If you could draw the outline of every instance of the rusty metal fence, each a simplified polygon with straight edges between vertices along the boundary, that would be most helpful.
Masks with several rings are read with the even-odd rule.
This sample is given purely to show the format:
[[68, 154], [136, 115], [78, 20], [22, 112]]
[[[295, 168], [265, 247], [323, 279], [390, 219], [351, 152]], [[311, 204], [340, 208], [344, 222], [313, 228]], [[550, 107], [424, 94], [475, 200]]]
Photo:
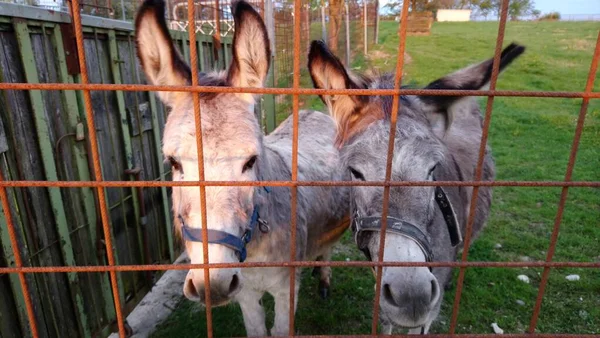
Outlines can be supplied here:
[[[600, 187], [600, 182], [572, 181], [572, 175], [589, 101], [600, 98], [600, 93], [592, 91], [600, 57], [600, 34], [598, 37], [585, 88], [582, 92], [510, 91], [495, 89], [499, 71], [500, 52], [503, 44], [509, 0], [502, 1], [490, 89], [481, 91], [463, 90], [431, 90], [401, 89], [407, 27], [408, 1], [404, 2], [399, 30], [400, 34], [394, 90], [349, 89], [345, 90], [321, 90], [300, 88], [301, 48], [301, 20], [293, 20], [293, 78], [290, 88], [249, 88], [205, 87], [198, 86], [198, 51], [194, 28], [189, 26], [189, 50], [192, 72], [192, 86], [161, 86], [118, 84], [91, 84], [86, 62], [87, 58], [81, 21], [79, 0], [72, 0], [72, 12], [81, 78], [81, 83], [0, 83], [0, 90], [82, 91], [83, 96], [94, 178], [89, 181], [24, 181], [0, 179], [0, 197], [14, 256], [15, 267], [0, 268], [0, 274], [14, 274], [18, 276], [24, 299], [32, 335], [38, 337], [38, 324], [35, 318], [27, 277], [32, 274], [109, 272], [120, 336], [125, 337], [122, 300], [117, 283], [117, 274], [132, 271], [151, 271], [175, 269], [203, 269], [206, 282], [211, 268], [284, 266], [293, 271], [297, 268], [311, 266], [356, 267], [373, 267], [378, 270], [374, 303], [371, 336], [377, 335], [382, 268], [386, 266], [407, 266], [454, 267], [460, 269], [452, 312], [449, 335], [455, 334], [466, 269], [474, 267], [543, 267], [541, 281], [527, 334], [512, 334], [508, 337], [557, 337], [565, 335], [534, 334], [546, 286], [551, 269], [563, 267], [600, 268], [599, 262], [555, 262], [553, 258], [568, 192], [571, 187]], [[107, 249], [108, 264], [104, 266], [53, 266], [25, 267], [20, 253], [7, 189], [20, 187], [65, 188], [94, 188], [99, 201], [105, 201], [108, 188], [141, 187], [195, 186], [200, 190], [202, 210], [206, 210], [204, 194], [207, 186], [283, 186], [290, 187], [292, 204], [290, 260], [286, 262], [252, 262], [229, 264], [208, 264], [208, 243], [203, 241], [204, 263], [179, 265], [164, 264], [146, 265], [118, 265], [114, 256], [108, 206], [103, 202], [99, 203], [102, 227]], [[288, 181], [234, 182], [204, 181], [200, 101], [197, 95], [193, 96], [198, 150], [199, 181], [176, 182], [154, 181], [106, 181], [102, 174], [92, 98], [93, 91], [121, 91], [125, 92], [154, 91], [230, 92], [283, 95], [292, 95], [293, 118], [292, 179]], [[464, 249], [460, 261], [420, 263], [400, 262], [382, 262], [383, 250], [379, 251], [378, 262], [351, 261], [315, 262], [295, 261], [297, 187], [302, 186], [337, 186], [373, 186], [384, 187], [383, 218], [387, 213], [391, 186], [467, 186], [474, 187], [464, 242]], [[311, 182], [298, 180], [298, 115], [300, 95], [325, 95], [389, 95], [394, 97], [393, 103], [385, 182]], [[482, 138], [474, 181], [400, 182], [391, 180], [391, 165], [400, 95], [477, 96], [487, 97]], [[566, 171], [563, 181], [481, 181], [485, 148], [490, 127], [494, 97], [548, 97], [583, 99], [581, 105]], [[478, 191], [481, 186], [550, 187], [562, 187], [561, 193], [546, 259], [542, 262], [478, 262], [468, 261], [471, 236]], [[210, 287], [206, 286], [207, 337], [213, 337]], [[194, 0], [188, 0], [188, 21], [194, 21]], [[290, 304], [294, 304], [295, 273], [291, 273]], [[295, 0], [293, 8], [297, 18], [302, 9], [302, 0]], [[290, 311], [289, 326], [291, 334], [295, 332], [294, 311]], [[207, 236], [206, 218], [202, 218], [203, 236]], [[386, 234], [384, 222], [380, 242], [384, 244]], [[467, 335], [481, 337], [493, 335]]]

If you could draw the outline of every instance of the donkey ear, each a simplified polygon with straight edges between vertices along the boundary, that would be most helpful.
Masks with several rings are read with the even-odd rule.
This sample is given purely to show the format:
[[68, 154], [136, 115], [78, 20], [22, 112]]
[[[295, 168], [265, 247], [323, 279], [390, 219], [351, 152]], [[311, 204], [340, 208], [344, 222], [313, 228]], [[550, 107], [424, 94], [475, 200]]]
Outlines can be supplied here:
[[[142, 5], [138, 12], [135, 23], [135, 40], [137, 53], [149, 82], [154, 85], [184, 86], [190, 84], [191, 80], [191, 73], [190, 69], [174, 46], [166, 24], [165, 15], [165, 4], [163, 0], [146, 0]], [[178, 97], [190, 94], [179, 92], [158, 92], [157, 94], [164, 103], [169, 106], [173, 106]]]
[[[233, 41], [232, 61], [228, 73], [227, 80], [229, 85], [236, 87], [263, 87], [270, 65], [271, 54], [269, 37], [264, 22], [260, 16], [251, 5], [244, 1], [238, 1], [232, 5], [232, 12], [234, 17], [235, 29]], [[237, 94], [249, 102], [254, 102], [254, 94]]]
[[[308, 60], [308, 67], [314, 87], [318, 89], [363, 89], [367, 87], [367, 79], [350, 73], [346, 69], [341, 62], [328, 48], [324, 42], [315, 40], [311, 43]], [[330, 113], [336, 122], [338, 129], [338, 137], [335, 143], [339, 146], [356, 130], [355, 127], [363, 114], [363, 109], [368, 101], [368, 96], [330, 95], [320, 95], [320, 97], [328, 107]]]
[[[480, 63], [469, 66], [432, 82], [424, 89], [451, 90], [478, 90], [488, 86], [491, 78], [493, 63], [493, 57]], [[432, 124], [439, 124], [441, 119], [445, 125], [445, 130], [450, 126], [452, 119], [452, 113], [461, 102], [465, 102], [461, 96], [419, 96], [420, 100], [431, 107], [432, 113], [428, 116]], [[500, 61], [500, 71], [502, 71], [525, 51], [525, 47], [514, 43], [512, 43], [502, 51]]]

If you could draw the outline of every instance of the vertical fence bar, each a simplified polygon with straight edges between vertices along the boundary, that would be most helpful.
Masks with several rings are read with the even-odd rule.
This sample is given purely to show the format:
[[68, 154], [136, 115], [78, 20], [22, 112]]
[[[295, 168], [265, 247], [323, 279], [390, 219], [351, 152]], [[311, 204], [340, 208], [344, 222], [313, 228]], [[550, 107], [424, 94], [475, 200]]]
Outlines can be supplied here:
[[[190, 63], [192, 79], [192, 86], [196, 87], [199, 85], [198, 72], [198, 59], [195, 29], [195, 11], [194, 0], [188, 0], [188, 20], [190, 23], [194, 22], [194, 25], [189, 24], [188, 30], [190, 45]], [[205, 178], [204, 171], [202, 129], [201, 122], [201, 111], [199, 95], [193, 94], [194, 115], [196, 136], [196, 142], [198, 157], [198, 173], [199, 181], [204, 181]], [[212, 313], [210, 289], [210, 276], [209, 268], [205, 266], [204, 270], [206, 315], [207, 323], [207, 338], [213, 338], [213, 333]], [[201, 215], [206, 215], [206, 195], [204, 186], [200, 186]], [[209, 264], [208, 241], [202, 241], [203, 253], [203, 264]], [[203, 238], [208, 238], [207, 225], [207, 217], [202, 217], [202, 234]]]
[[[103, 180], [99, 154], [98, 141], [96, 133], [92, 103], [91, 94], [89, 90], [83, 90], [87, 127], [89, 135], [90, 148], [92, 153], [95, 180], [99, 182]], [[71, 0], [72, 10], [71, 11], [75, 33], [81, 76], [81, 82], [84, 84], [89, 84], [84, 47], [84, 39], [81, 20], [79, 0]], [[97, 191], [100, 208], [101, 217], [106, 246], [106, 252], [109, 266], [115, 266], [115, 255], [113, 250], [110, 223], [107, 211], [105, 191], [103, 187], [98, 187]], [[114, 301], [120, 337], [125, 338], [125, 329], [119, 292], [117, 276], [116, 271], [109, 271]]]
[[[386, 161], [386, 169], [385, 184], [383, 195], [382, 219], [386, 219], [388, 214], [389, 207], [390, 187], [389, 182], [391, 181], [392, 167], [398, 111], [400, 107], [400, 95], [395, 94], [393, 98], [392, 108], [390, 120], [390, 133], [388, 143], [388, 149]], [[408, 8], [409, 1], [404, 1], [401, 14], [402, 19], [400, 25], [400, 36], [394, 84], [394, 89], [399, 90], [402, 83], [402, 77], [404, 65], [404, 60], [406, 40]], [[376, 270], [376, 277], [375, 294], [372, 327], [371, 334], [376, 336], [378, 324], [382, 274], [383, 266], [378, 266]], [[384, 247], [386, 235], [387, 222], [382, 222], [380, 234], [380, 243], [377, 258], [378, 262], [382, 262], [384, 257]]]
[[[293, 82], [293, 89], [297, 90], [300, 86], [300, 59], [301, 7], [301, 0], [294, 0], [294, 29], [293, 33], [294, 37]], [[292, 142], [292, 181], [297, 183], [298, 167], [298, 139], [299, 135], [298, 131], [299, 117], [299, 94], [293, 93], [293, 127]], [[297, 215], [297, 186], [291, 186], [291, 220], [290, 224], [291, 228], [290, 245], [290, 262], [296, 261]], [[295, 292], [296, 276], [296, 271], [295, 267], [290, 267], [290, 301], [289, 324], [289, 336], [295, 336], [295, 320], [296, 296]]]
[[[576, 158], [585, 119], [590, 99], [588, 96], [583, 99], [578, 118], [564, 181], [567, 182], [571, 181]], [[555, 251], [566, 201], [568, 194], [568, 186], [562, 187], [562, 189], [550, 243], [546, 258], [546, 262], [552, 262]], [[543, 271], [540, 285], [528, 331], [530, 333], [534, 333], [537, 324], [545, 290], [548, 280], [550, 271], [550, 267], [545, 267]], [[600, 57], [600, 33], [599, 31], [596, 43], [595, 51], [592, 60], [585, 88], [585, 93], [591, 93], [593, 89], [599, 61]]]
[[[504, 37], [508, 11], [509, 0], [502, 0], [501, 15], [499, 25], [494, 57], [492, 67], [492, 72], [490, 82], [490, 90], [495, 90], [500, 66], [500, 58]], [[482, 131], [477, 164], [475, 174], [475, 180], [480, 181], [483, 174], [484, 161], [486, 148], [491, 121], [493, 104], [495, 96], [492, 95], [488, 97]], [[468, 258], [469, 249], [472, 235], [472, 227], [475, 220], [475, 216], [479, 190], [479, 185], [473, 188], [464, 241], [461, 261], [466, 262]], [[462, 266], [459, 271], [459, 275], [457, 283], [457, 288], [454, 301], [450, 327], [450, 335], [455, 333], [463, 287], [466, 268]]]

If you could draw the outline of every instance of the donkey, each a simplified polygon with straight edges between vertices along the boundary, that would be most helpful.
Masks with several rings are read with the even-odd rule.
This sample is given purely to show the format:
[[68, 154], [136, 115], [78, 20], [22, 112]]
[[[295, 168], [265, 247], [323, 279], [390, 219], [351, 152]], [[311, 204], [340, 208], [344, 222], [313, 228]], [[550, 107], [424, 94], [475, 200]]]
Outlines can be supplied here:
[[[197, 181], [199, 176], [193, 101], [193, 94], [200, 98], [204, 168], [206, 181], [282, 181], [291, 179], [292, 145], [292, 123], [290, 117], [268, 136], [264, 136], [253, 113], [256, 96], [248, 93], [218, 93], [158, 92], [159, 99], [171, 109], [166, 122], [162, 152], [172, 168], [173, 181]], [[185, 247], [192, 263], [203, 263], [202, 217], [207, 217], [209, 263], [262, 262], [284, 262], [290, 259], [291, 231], [291, 192], [289, 187], [209, 186], [206, 190], [206, 214], [202, 214], [199, 187], [173, 187], [173, 207], [176, 230], [185, 242]], [[275, 301], [275, 319], [271, 335], [288, 335], [290, 303], [290, 269], [286, 267], [263, 268], [222, 268], [210, 270], [210, 300], [213, 306], [221, 306], [234, 301], [240, 303], [247, 335], [264, 336], [267, 332], [261, 299], [265, 292], [272, 294]], [[328, 187], [299, 187], [297, 193], [296, 260], [330, 260], [332, 247], [349, 226], [349, 189]], [[231, 64], [227, 71], [199, 74], [200, 86], [245, 87], [262, 87], [269, 68], [270, 58], [269, 38], [261, 16], [246, 2], [240, 1], [232, 5], [235, 27]], [[138, 12], [135, 23], [137, 53], [148, 81], [155, 85], [190, 85], [191, 70], [174, 46], [165, 21], [165, 5], [163, 0], [146, 0]], [[298, 180], [331, 181], [349, 179], [349, 173], [340, 166], [339, 150], [333, 146], [336, 129], [334, 121], [326, 114], [314, 111], [300, 111], [299, 119]], [[191, 300], [206, 304], [204, 271], [192, 269], [187, 274], [183, 289], [184, 295]], [[330, 284], [331, 268], [320, 268], [320, 290], [325, 294]], [[297, 296], [299, 287], [298, 281], [294, 287]], [[299, 280], [299, 270], [294, 278]]]
[[[438, 261], [454, 261], [462, 241], [461, 233], [465, 230], [472, 194], [472, 187], [394, 187], [390, 188], [389, 217], [382, 221], [383, 187], [353, 187], [350, 196], [353, 211], [352, 226], [356, 243], [369, 260], [377, 261], [382, 222], [387, 222], [387, 236], [383, 248], [385, 261], [421, 262]], [[392, 161], [392, 181], [461, 181], [474, 180], [482, 131], [482, 116], [476, 100], [471, 97], [437, 96], [402, 96], [400, 100]], [[351, 171], [352, 181], [383, 181], [385, 176], [392, 101], [392, 96], [337, 96], [321, 96], [337, 123], [336, 145], [341, 148], [342, 164]], [[444, 291], [451, 279], [451, 267], [383, 267], [382, 272], [382, 284], [380, 298], [381, 317], [384, 333], [391, 334], [394, 325], [408, 329], [411, 334], [428, 332], [433, 320], [438, 316]], [[314, 87], [324, 89], [394, 89], [394, 74], [371, 78], [350, 73], [322, 41], [313, 41], [309, 53], [309, 68]], [[426, 89], [480, 89], [490, 82], [493, 60], [489, 59], [438, 79], [428, 85]], [[479, 191], [473, 229], [473, 238], [477, 237], [487, 220], [492, 198], [492, 190], [483, 186]], [[512, 43], [502, 52], [500, 66], [501, 71], [524, 51], [524, 47]], [[495, 168], [490, 149], [487, 144], [483, 168], [483, 180], [494, 180]]]

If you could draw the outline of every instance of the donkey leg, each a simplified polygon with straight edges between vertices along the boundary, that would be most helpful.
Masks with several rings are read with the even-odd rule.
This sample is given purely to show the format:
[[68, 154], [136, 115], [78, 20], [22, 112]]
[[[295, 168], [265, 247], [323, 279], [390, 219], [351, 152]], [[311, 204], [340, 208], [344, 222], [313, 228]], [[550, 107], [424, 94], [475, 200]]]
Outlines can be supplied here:
[[392, 324], [388, 323], [384, 324], [382, 324], [382, 334], [386, 335], [390, 335], [392, 334], [393, 326]]
[[261, 303], [261, 299], [264, 293], [248, 288], [243, 288], [236, 297], [236, 299], [240, 305], [242, 312], [247, 336], [266, 336], [267, 332], [265, 320], [265, 314], [264, 309]]
[[[323, 266], [319, 271], [320, 275], [319, 288], [319, 293], [322, 299], [326, 299], [330, 292], [330, 285], [332, 270], [330, 266]], [[322, 256], [320, 260], [328, 262], [331, 260], [332, 253], [333, 247], [329, 247]]]
[[[289, 303], [290, 295], [290, 291], [289, 276], [285, 282], [280, 284], [281, 288], [274, 293], [273, 293], [275, 305], [275, 314], [274, 325], [270, 332], [272, 336], [289, 336], [289, 321], [290, 301]], [[298, 293], [300, 285], [299, 270], [298, 268], [296, 273], [295, 296], [294, 298], [295, 302], [293, 310], [295, 315], [298, 298]]]

